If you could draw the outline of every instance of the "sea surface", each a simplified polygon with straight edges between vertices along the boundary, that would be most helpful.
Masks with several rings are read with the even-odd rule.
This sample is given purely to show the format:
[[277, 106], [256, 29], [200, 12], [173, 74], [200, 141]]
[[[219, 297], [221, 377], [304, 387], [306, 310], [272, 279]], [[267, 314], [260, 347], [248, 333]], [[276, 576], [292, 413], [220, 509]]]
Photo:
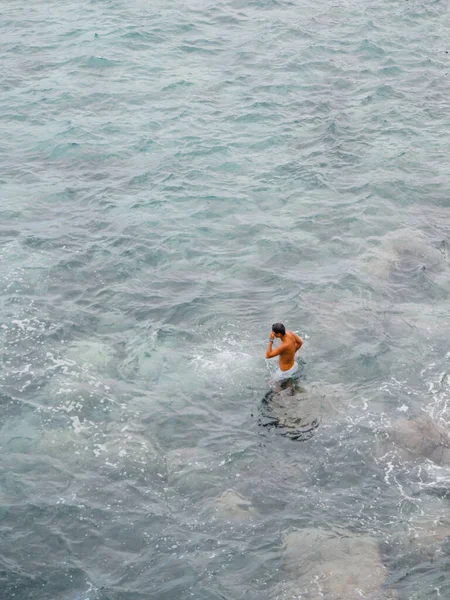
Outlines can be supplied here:
[[[0, 599], [7, 600], [351, 600], [355, 598], [414, 600], [450, 599], [450, 335], [450, 23], [448, 3], [437, 0], [183, 0], [12, 0], [2, 2], [0, 24]], [[302, 337], [300, 380], [285, 390], [270, 392], [276, 360], [264, 360], [271, 324], [279, 320]]]

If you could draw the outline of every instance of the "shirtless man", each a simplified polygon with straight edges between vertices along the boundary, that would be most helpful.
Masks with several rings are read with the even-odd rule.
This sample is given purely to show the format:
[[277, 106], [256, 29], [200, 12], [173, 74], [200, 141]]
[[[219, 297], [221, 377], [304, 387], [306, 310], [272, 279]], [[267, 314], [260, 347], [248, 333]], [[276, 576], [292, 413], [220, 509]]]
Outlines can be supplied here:
[[[279, 356], [279, 368], [275, 377], [278, 381], [289, 378], [298, 370], [298, 365], [295, 361], [295, 354], [303, 344], [302, 340], [294, 333], [286, 330], [283, 324], [279, 323], [273, 324], [268, 346], [266, 353], [266, 359]], [[275, 349], [273, 349], [273, 342], [274, 338], [279, 338], [282, 343]]]

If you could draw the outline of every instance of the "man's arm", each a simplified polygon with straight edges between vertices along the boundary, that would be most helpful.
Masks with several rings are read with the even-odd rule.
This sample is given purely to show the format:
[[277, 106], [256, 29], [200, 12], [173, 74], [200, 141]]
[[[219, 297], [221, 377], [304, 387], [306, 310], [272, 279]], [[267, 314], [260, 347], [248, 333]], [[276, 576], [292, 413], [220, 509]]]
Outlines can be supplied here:
[[271, 358], [272, 358], [279, 355], [285, 349], [287, 345], [285, 344], [281, 344], [275, 349], [273, 349], [272, 345], [272, 341], [269, 341], [268, 347], [266, 353], [266, 359]]
[[298, 336], [294, 333], [295, 342], [296, 346], [296, 348], [295, 352], [296, 352], [300, 349], [303, 344], [303, 342], [299, 336]]

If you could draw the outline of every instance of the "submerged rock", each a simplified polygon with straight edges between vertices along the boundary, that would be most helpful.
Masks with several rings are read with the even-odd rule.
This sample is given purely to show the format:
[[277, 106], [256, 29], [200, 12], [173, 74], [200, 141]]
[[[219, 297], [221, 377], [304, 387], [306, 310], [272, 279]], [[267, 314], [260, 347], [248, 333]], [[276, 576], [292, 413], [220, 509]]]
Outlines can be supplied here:
[[218, 514], [230, 519], [240, 520], [256, 516], [258, 513], [250, 501], [230, 488], [213, 501], [214, 507]]
[[117, 423], [110, 423], [107, 428], [107, 432], [99, 438], [98, 443], [94, 444], [94, 454], [99, 460], [110, 467], [136, 474], [149, 472], [158, 473], [163, 477], [164, 469], [163, 461], [156, 441], [150, 439], [146, 431], [129, 423], [125, 425]]
[[404, 523], [400, 521], [390, 533], [385, 549], [387, 556], [396, 561], [401, 557], [402, 564], [410, 570], [421, 567], [425, 563], [430, 563], [441, 560], [449, 555], [450, 547], [450, 523], [447, 517], [437, 517], [433, 519], [429, 514], [415, 516], [410, 520]]
[[104, 369], [109, 365], [113, 358], [113, 350], [108, 346], [100, 342], [92, 341], [78, 341], [80, 342], [75, 342], [69, 347], [66, 358], [72, 361], [81, 367], [85, 368]]
[[392, 600], [396, 597], [388, 590], [382, 589], [386, 582], [387, 573], [381, 559], [377, 540], [371, 537], [354, 535], [348, 532], [330, 532], [320, 529], [307, 528], [302, 530], [294, 530], [285, 534], [283, 539], [284, 547], [283, 561], [288, 579], [282, 596], [282, 600], [324, 600], [359, 600], [363, 598], [374, 600]]
[[444, 542], [450, 539], [450, 523], [448, 519], [443, 519], [439, 518], [432, 520], [429, 518], [421, 517], [408, 524], [409, 526], [407, 534], [407, 538], [410, 546], [417, 548], [421, 548], [433, 546], [440, 546]]
[[339, 413], [344, 404], [344, 394], [342, 388], [333, 385], [317, 384], [304, 388], [297, 381], [278, 392], [270, 391], [263, 400], [261, 425], [280, 428], [282, 434], [296, 440], [305, 440], [310, 438], [324, 417], [330, 417]]
[[402, 419], [395, 422], [392, 427], [387, 433], [387, 438], [383, 444], [384, 450], [394, 449], [406, 460], [415, 460], [421, 458], [425, 458], [439, 465], [450, 465], [450, 439], [448, 431], [443, 427], [439, 425], [428, 415], [425, 414], [413, 419]]
[[214, 480], [212, 465], [215, 464], [214, 458], [208, 450], [195, 447], [187, 447], [169, 451], [165, 457], [167, 472], [168, 484], [173, 487], [177, 494], [188, 495], [190, 498], [200, 496], [202, 499], [210, 490]]
[[448, 264], [442, 251], [432, 245], [424, 233], [419, 230], [406, 228], [402, 228], [389, 233], [382, 238], [379, 246], [368, 251], [364, 256], [364, 261], [372, 275], [384, 278], [394, 277], [398, 274], [403, 273], [413, 275], [428, 270], [435, 272], [447, 270]]
[[197, 447], [188, 447], [169, 451], [166, 455], [166, 462], [169, 475], [173, 476], [183, 472], [188, 472], [192, 470], [204, 469], [208, 467], [212, 457], [208, 451]]
[[40, 437], [38, 447], [38, 451], [42, 452], [45, 455], [54, 456], [63, 460], [68, 456], [70, 456], [80, 448], [82, 441], [74, 428], [69, 427], [66, 429], [49, 429], [44, 431]]

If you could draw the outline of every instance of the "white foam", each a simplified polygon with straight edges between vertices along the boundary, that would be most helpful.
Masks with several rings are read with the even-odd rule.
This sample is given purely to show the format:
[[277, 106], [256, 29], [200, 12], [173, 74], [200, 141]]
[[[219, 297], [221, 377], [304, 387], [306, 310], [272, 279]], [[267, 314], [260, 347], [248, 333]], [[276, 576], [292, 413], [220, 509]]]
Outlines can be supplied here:
[[228, 349], [224, 349], [213, 353], [200, 353], [191, 357], [189, 362], [193, 367], [198, 375], [206, 377], [209, 379], [213, 376], [222, 379], [229, 379], [249, 371], [254, 367], [254, 357], [247, 353]]
[[71, 416], [70, 418], [72, 422], [72, 425], [74, 430], [77, 434], [82, 432], [84, 428], [82, 425], [78, 416]]

